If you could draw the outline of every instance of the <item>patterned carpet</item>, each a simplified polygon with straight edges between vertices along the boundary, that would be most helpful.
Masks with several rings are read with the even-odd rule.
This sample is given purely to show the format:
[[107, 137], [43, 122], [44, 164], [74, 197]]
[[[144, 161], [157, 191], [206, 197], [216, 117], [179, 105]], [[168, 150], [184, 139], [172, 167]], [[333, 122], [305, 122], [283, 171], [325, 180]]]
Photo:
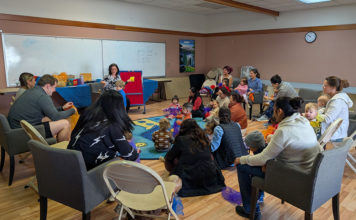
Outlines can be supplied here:
[[[160, 116], [158, 117], [154, 117], [143, 119], [135, 120], [134, 122], [135, 124], [133, 134], [133, 140], [135, 141], [136, 145], [136, 146], [141, 148], [141, 152], [140, 157], [142, 159], [157, 159], [161, 156], [165, 156], [166, 152], [157, 152], [152, 141], [152, 135], [155, 131], [159, 129], [159, 120], [164, 116]], [[201, 128], [202, 126], [203, 130], [205, 126], [205, 122], [203, 122], [201, 118], [195, 118]], [[173, 128], [174, 120], [171, 120], [171, 128]]]

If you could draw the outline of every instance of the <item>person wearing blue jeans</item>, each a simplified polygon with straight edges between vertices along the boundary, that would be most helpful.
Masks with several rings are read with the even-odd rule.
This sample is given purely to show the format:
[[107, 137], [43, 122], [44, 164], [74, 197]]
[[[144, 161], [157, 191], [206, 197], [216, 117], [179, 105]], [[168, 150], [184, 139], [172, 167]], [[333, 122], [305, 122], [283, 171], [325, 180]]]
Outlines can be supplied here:
[[[243, 203], [242, 207], [237, 205], [236, 210], [237, 214], [243, 217], [248, 217], [250, 213], [251, 193], [251, 180], [253, 176], [264, 177], [264, 173], [262, 171], [262, 167], [266, 165], [268, 160], [274, 159], [285, 163], [286, 165], [291, 164], [301, 170], [308, 172], [312, 169], [315, 159], [320, 151], [320, 146], [317, 140], [315, 133], [308, 120], [300, 114], [299, 110], [302, 103], [302, 99], [298, 97], [294, 98], [286, 97], [280, 97], [275, 101], [273, 118], [279, 125], [273, 136], [267, 146], [259, 153], [252, 155], [248, 155], [235, 158], [234, 163], [237, 167], [239, 185]], [[261, 217], [260, 208], [258, 204], [256, 207], [255, 219], [260, 219]], [[257, 141], [257, 133], [254, 138], [253, 136], [250, 140]], [[247, 142], [246, 145], [248, 146], [253, 144]], [[245, 141], [248, 140], [247, 135]]]
[[[237, 167], [237, 172], [240, 190], [241, 195], [243, 204], [243, 209], [241, 209], [241, 206], [236, 206], [236, 212], [240, 215], [244, 217], [249, 217], [251, 200], [251, 181], [252, 177], [256, 176], [264, 178], [264, 174], [262, 171], [262, 167], [258, 166], [250, 166], [245, 164], [243, 165], [239, 164]], [[256, 211], [255, 215], [257, 219], [258, 219], [261, 214], [259, 204], [257, 203], [256, 207]], [[260, 197], [262, 193], [262, 191], [261, 190], [260, 193]]]
[[[264, 177], [264, 173], [262, 171], [262, 166], [255, 166], [243, 165], [239, 164], [237, 168], [238, 179], [243, 203], [243, 210], [241, 206], [236, 206], [236, 212], [241, 215], [248, 217], [250, 210], [251, 180], [253, 176]], [[254, 155], [261, 153], [265, 149], [266, 145], [263, 134], [258, 131], [251, 131], [245, 138], [245, 143], [248, 148], [252, 151]], [[259, 204], [257, 204], [256, 211], [256, 215], [255, 213], [256, 218], [259, 218], [260, 214]], [[263, 202], [264, 191], [260, 191], [259, 198], [259, 202]]]

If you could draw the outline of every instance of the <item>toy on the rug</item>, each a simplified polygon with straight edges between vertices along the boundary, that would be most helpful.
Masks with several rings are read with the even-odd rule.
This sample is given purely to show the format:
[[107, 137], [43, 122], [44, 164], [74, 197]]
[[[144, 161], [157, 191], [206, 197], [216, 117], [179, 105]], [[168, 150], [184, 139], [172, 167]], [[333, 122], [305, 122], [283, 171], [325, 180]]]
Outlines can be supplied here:
[[172, 208], [177, 215], [182, 215], [183, 217], [184, 213], [184, 205], [183, 207], [182, 200], [179, 198], [181, 197], [175, 196], [173, 197]]
[[139, 163], [140, 163], [140, 158], [139, 154], [141, 153], [141, 149], [137, 147], [136, 146], [134, 139], [133, 141], [133, 136], [131, 132], [125, 132], [124, 135], [126, 139], [133, 148], [137, 151], [138, 155], [137, 159], [135, 161]]
[[168, 106], [169, 107], [162, 110], [165, 112], [166, 112], [166, 116], [168, 119], [172, 119], [176, 117], [177, 115], [181, 114], [182, 108], [179, 103], [179, 98], [175, 95], [172, 99], [172, 103]]
[[240, 192], [238, 192], [233, 189], [229, 187], [225, 187], [222, 191], [221, 193], [223, 198], [227, 201], [235, 205], [241, 205], [242, 203], [242, 198]]
[[169, 131], [170, 127], [170, 123], [167, 118], [161, 118], [159, 122], [159, 130], [155, 131], [152, 135], [152, 140], [154, 143], [154, 144], [156, 151], [160, 152], [164, 152], [169, 150], [171, 148], [171, 144], [173, 141], [173, 137], [171, 132]]

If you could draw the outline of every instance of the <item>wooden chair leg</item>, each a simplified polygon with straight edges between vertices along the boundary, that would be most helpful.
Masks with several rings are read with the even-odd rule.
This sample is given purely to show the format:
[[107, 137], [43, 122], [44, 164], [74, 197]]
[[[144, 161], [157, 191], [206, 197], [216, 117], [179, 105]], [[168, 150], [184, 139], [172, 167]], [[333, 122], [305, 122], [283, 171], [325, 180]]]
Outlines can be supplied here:
[[9, 181], [8, 185], [11, 186], [13, 179], [15, 167], [15, 161], [14, 156], [10, 156], [10, 168]]
[[251, 104], [249, 110], [249, 118], [251, 121], [252, 117], [252, 112], [253, 104]]
[[257, 200], [258, 200], [259, 190], [258, 188], [252, 186], [251, 192], [250, 211], [250, 220], [254, 220], [255, 216]]
[[305, 212], [305, 220], [312, 220], [313, 218], [313, 213], [309, 213]]
[[82, 220], [90, 220], [91, 214], [91, 212], [86, 213], [82, 212]]
[[333, 197], [332, 200], [332, 205], [334, 220], [338, 220], [340, 219], [339, 212], [339, 193]]
[[4, 165], [5, 159], [5, 151], [1, 146], [1, 158], [0, 171], [2, 171]]
[[40, 196], [40, 220], [46, 220], [47, 214], [47, 198], [43, 196]]

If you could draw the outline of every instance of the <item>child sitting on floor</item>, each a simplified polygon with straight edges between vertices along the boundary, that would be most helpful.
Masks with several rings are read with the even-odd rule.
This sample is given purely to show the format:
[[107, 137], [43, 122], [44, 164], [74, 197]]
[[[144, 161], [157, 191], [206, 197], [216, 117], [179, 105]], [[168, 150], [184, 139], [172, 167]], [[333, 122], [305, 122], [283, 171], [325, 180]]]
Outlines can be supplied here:
[[179, 103], [179, 98], [175, 95], [172, 99], [172, 101], [170, 105], [169, 104], [168, 108], [162, 110], [167, 113], [169, 113], [165, 116], [169, 119], [172, 119], [176, 117], [177, 115], [181, 114], [181, 111], [182, 109]]
[[213, 138], [214, 129], [217, 125], [217, 123], [213, 120], [208, 122], [207, 122], [205, 126], [205, 133], [207, 134], [208, 138], [210, 141], [211, 142]]
[[164, 152], [169, 150], [173, 141], [173, 137], [171, 132], [170, 131], [170, 123], [168, 119], [166, 118], [161, 118], [159, 122], [159, 130], [155, 131], [152, 135], [152, 140], [154, 143], [155, 149], [159, 152]]
[[[254, 131], [250, 133], [245, 137], [245, 141], [244, 139], [246, 145], [254, 155], [261, 153], [265, 148], [266, 147], [266, 143], [264, 137], [262, 133], [258, 131]], [[263, 202], [264, 198], [264, 192], [260, 190], [260, 194], [258, 202], [261, 203]], [[257, 167], [252, 167], [252, 169], [262, 169], [263, 172], [264, 168], [265, 167], [261, 167], [255, 166]]]
[[313, 127], [314, 131], [317, 136], [317, 138], [319, 138], [321, 134], [321, 125], [320, 121], [317, 120], [318, 110], [318, 105], [315, 103], [309, 103], [305, 105], [305, 111], [304, 116], [309, 120], [312, 127]]
[[173, 135], [174, 137], [178, 134], [180, 126], [184, 120], [192, 118], [192, 114], [191, 112], [193, 108], [193, 107], [192, 103], [185, 103], [183, 106], [182, 113], [184, 114], [180, 115], [177, 115], [176, 120], [174, 123], [173, 128]]
[[[126, 139], [129, 143], [137, 152], [139, 154], [141, 153], [141, 149], [136, 147], [135, 141], [133, 140], [133, 136], [131, 132], [124, 132], [124, 135]], [[140, 158], [139, 155], [135, 161], [139, 163], [140, 163]]]
[[242, 77], [241, 80], [240, 84], [233, 90], [237, 91], [239, 94], [239, 95], [243, 96], [244, 99], [246, 104], [248, 104], [247, 94], [248, 86], [248, 81], [246, 77]]
[[327, 104], [330, 99], [328, 95], [324, 94], [320, 96], [319, 96], [317, 100], [318, 110], [318, 114], [324, 114], [325, 108]]
[[181, 119], [183, 120], [178, 120], [175, 122], [179, 125], [181, 125], [182, 121], [188, 119], [192, 118], [192, 116], [191, 112], [193, 108], [193, 107], [192, 103], [186, 103], [183, 105], [182, 112], [184, 114], [180, 115], [177, 115], [176, 119]]
[[205, 114], [206, 121], [213, 121], [218, 122], [219, 120], [219, 115], [218, 117], [219, 111], [219, 102], [218, 104], [217, 100], [211, 100], [210, 104], [211, 108], [211, 110]]

